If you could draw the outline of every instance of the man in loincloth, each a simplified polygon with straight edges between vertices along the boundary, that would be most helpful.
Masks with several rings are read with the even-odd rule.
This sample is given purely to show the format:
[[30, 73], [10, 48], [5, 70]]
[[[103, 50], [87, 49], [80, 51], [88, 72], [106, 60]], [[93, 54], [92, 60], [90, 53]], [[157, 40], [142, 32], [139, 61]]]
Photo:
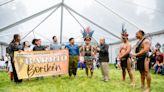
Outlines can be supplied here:
[[128, 35], [126, 31], [122, 31], [122, 35], [121, 33], [122, 38], [122, 42], [123, 42], [120, 49], [118, 56], [118, 58], [120, 61], [120, 63], [122, 71], [122, 80], [125, 81], [126, 75], [126, 71], [127, 69], [130, 79], [132, 87], [133, 85], [134, 87], [134, 83], [132, 71], [132, 63], [130, 55], [131, 49], [131, 45], [128, 39]]
[[143, 30], [139, 30], [136, 34], [136, 37], [139, 41], [137, 45], [135, 53], [134, 52], [133, 57], [136, 57], [137, 61], [137, 67], [140, 72], [141, 78], [141, 88], [143, 88], [144, 90], [145, 84], [145, 77], [147, 81], [147, 88], [143, 91], [146, 92], [150, 92], [151, 82], [151, 77], [149, 69], [150, 69], [150, 56], [149, 54], [151, 45], [151, 41], [147, 38], [146, 39], [145, 34]]

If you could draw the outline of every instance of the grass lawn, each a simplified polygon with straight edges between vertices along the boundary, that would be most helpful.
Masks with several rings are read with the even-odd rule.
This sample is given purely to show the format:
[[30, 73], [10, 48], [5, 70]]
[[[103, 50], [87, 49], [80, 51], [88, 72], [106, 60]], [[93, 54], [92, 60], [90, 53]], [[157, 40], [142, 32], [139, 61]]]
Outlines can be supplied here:
[[[4, 72], [0, 72], [0, 92], [142, 92], [142, 90], [140, 88], [140, 76], [138, 71], [134, 71], [134, 76], [136, 83], [136, 87], [134, 88], [133, 89], [130, 85], [130, 81], [127, 75], [127, 79], [125, 82], [121, 81], [121, 70], [118, 70], [114, 69], [113, 65], [110, 65], [110, 76], [111, 80], [109, 82], [105, 82], [101, 81], [102, 79], [101, 71], [97, 69], [94, 72], [94, 76], [91, 80], [90, 78], [86, 79], [84, 70], [78, 70], [78, 76], [74, 79], [69, 79], [67, 75], [60, 77], [45, 77], [44, 80], [36, 80], [35, 78], [29, 81], [22, 81], [24, 82], [20, 84], [16, 84], [10, 81], [9, 78], [8, 73]], [[153, 71], [151, 75], [152, 77], [152, 87], [151, 92], [164, 92], [164, 76], [158, 75], [153, 74]]]

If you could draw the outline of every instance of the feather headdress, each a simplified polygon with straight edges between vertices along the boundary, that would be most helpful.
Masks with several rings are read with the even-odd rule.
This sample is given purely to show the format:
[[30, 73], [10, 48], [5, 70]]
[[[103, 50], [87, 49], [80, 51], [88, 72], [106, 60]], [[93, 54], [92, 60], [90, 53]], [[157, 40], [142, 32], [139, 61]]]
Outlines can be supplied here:
[[121, 35], [124, 37], [128, 37], [128, 34], [124, 24], [122, 24], [122, 31]]
[[90, 29], [92, 28], [88, 27], [82, 31], [82, 33], [84, 40], [89, 39], [90, 41], [93, 35], [94, 31]]

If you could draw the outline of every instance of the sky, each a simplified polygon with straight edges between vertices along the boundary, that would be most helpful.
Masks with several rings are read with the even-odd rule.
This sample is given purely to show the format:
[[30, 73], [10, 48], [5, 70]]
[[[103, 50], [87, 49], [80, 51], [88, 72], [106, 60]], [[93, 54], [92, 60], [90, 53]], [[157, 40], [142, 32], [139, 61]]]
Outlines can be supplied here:
[[[163, 19], [164, 13], [164, 0], [65, 0], [63, 3], [70, 7], [77, 12], [88, 19], [105, 29], [120, 37], [122, 24], [124, 24], [129, 34], [129, 38], [134, 38], [137, 30], [141, 29], [148, 33], [159, 31], [164, 29], [164, 17]], [[33, 14], [37, 13], [50, 7], [61, 2], [61, 0], [15, 0], [5, 5], [0, 6], [0, 29], [27, 17], [31, 16]], [[70, 11], [73, 16], [80, 22], [78, 23], [69, 13], [66, 8], [64, 8], [63, 15], [63, 34], [62, 38], [63, 38], [62, 42], [68, 42], [69, 37], [74, 37], [76, 42], [83, 42], [81, 31], [83, 29], [79, 24], [79, 23], [85, 28], [89, 26], [95, 31], [93, 37], [97, 42], [100, 37], [105, 37], [107, 43], [112, 43], [120, 40], [98, 27], [77, 15], [74, 12]], [[60, 41], [60, 35], [61, 13], [61, 7], [59, 7], [53, 14], [38, 27], [26, 37], [21, 41], [30, 41], [35, 38], [40, 38], [44, 42], [52, 42], [52, 36], [56, 35]], [[32, 29], [33, 29], [46, 17], [54, 10], [50, 10], [50, 11], [43, 14], [26, 22], [4, 31], [0, 32], [0, 37], [1, 37], [0, 41], [8, 43], [12, 40], [13, 34], [19, 33], [23, 39]], [[0, 0], [0, 5], [8, 1], [6, 0]]]

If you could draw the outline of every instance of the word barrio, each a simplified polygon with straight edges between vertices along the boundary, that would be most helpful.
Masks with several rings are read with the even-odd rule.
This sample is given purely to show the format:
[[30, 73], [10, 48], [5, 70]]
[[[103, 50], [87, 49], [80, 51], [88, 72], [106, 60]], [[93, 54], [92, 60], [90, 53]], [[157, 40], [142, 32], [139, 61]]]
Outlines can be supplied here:
[[15, 52], [14, 55], [14, 62], [17, 74], [18, 74], [18, 78], [20, 79], [35, 78], [33, 77], [47, 76], [58, 75], [67, 74], [68, 72], [68, 67], [69, 57], [68, 50], [54, 50], [52, 51], [39, 51], [23, 52]]

